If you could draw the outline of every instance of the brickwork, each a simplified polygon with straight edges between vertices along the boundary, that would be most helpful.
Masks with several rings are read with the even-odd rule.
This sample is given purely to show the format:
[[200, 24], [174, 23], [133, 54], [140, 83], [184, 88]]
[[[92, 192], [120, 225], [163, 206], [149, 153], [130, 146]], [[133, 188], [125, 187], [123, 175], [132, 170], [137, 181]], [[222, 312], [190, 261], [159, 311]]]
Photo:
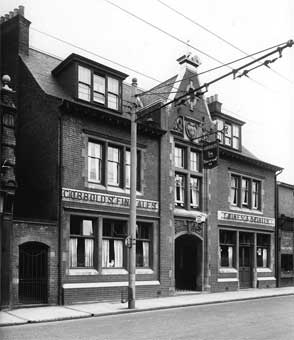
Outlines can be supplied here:
[[47, 223], [35, 221], [15, 221], [13, 225], [11, 250], [12, 250], [11, 264], [12, 278], [12, 301], [13, 305], [19, 304], [18, 292], [19, 282], [19, 247], [27, 242], [38, 242], [48, 246], [48, 304], [57, 304], [58, 278], [58, 263], [57, 228], [55, 223]]

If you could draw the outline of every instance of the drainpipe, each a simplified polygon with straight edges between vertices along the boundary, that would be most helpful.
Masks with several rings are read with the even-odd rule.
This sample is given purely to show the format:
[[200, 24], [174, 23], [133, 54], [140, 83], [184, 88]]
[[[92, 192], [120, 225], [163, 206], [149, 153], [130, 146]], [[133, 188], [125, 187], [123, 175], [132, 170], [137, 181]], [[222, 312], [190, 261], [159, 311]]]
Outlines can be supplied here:
[[63, 126], [62, 113], [60, 110], [59, 121], [59, 144], [58, 155], [59, 159], [58, 170], [58, 186], [57, 190], [58, 194], [58, 304], [61, 305], [63, 304], [63, 300], [62, 279], [62, 226], [62, 196], [63, 174], [63, 159], [62, 155], [63, 151]]
[[275, 173], [275, 202], [274, 206], [275, 214], [275, 264], [276, 284], [278, 288], [280, 285], [280, 239], [279, 241], [280, 234], [278, 222], [279, 212], [279, 196], [277, 184], [277, 177], [282, 173], [283, 169], [282, 169]]

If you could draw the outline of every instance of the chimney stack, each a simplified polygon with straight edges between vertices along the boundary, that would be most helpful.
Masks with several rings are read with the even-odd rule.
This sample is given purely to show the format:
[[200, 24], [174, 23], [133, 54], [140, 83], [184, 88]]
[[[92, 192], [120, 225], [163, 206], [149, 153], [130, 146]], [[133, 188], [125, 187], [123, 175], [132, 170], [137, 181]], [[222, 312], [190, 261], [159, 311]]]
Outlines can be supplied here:
[[187, 68], [188, 68], [193, 71], [196, 72], [196, 70], [201, 64], [201, 62], [198, 56], [194, 55], [193, 57], [191, 53], [188, 53], [184, 55], [177, 59], [177, 62], [181, 65], [182, 65]]
[[218, 95], [216, 94], [212, 96], [211, 96], [206, 99], [209, 109], [210, 113], [221, 113], [221, 110], [222, 104], [218, 99]]

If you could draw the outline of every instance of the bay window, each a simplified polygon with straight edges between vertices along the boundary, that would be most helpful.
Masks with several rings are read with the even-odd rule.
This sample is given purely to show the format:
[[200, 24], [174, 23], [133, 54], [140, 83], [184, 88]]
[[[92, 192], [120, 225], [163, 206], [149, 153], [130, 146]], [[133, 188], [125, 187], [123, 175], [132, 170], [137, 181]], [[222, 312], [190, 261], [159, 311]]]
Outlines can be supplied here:
[[216, 119], [217, 129], [217, 137], [220, 143], [233, 148], [233, 149], [240, 150], [241, 146], [241, 129], [240, 125], [232, 123], [223, 119]]
[[94, 258], [94, 234], [93, 221], [90, 219], [78, 216], [71, 216], [70, 221], [70, 231], [69, 250], [70, 268], [90, 268], [94, 266], [93, 260]]

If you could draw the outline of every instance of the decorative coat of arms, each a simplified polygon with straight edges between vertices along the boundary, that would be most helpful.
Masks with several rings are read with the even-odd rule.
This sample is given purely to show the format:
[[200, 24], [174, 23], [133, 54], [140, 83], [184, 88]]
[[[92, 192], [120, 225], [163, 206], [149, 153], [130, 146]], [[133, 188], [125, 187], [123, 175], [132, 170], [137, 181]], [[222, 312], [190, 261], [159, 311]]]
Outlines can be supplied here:
[[191, 140], [195, 139], [198, 135], [198, 131], [197, 131], [199, 126], [200, 125], [195, 122], [189, 121], [186, 121], [185, 124], [185, 129], [187, 137]]

